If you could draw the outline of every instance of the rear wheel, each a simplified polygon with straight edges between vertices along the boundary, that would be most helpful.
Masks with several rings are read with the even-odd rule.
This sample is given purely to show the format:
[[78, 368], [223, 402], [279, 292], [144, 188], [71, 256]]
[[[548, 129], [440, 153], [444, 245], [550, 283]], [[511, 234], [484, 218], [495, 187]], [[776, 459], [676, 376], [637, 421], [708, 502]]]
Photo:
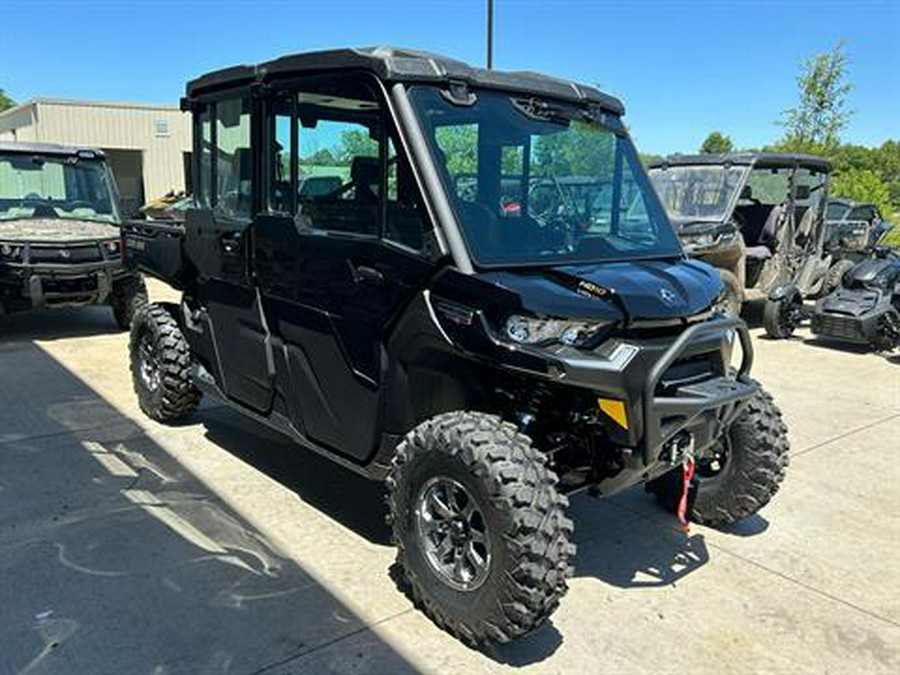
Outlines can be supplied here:
[[798, 289], [792, 288], [776, 299], [768, 298], [764, 307], [763, 320], [763, 325], [768, 336], [775, 339], [784, 339], [790, 337], [802, 320], [803, 314], [803, 304], [802, 297]]
[[130, 356], [133, 385], [143, 412], [153, 419], [162, 422], [172, 422], [181, 419], [196, 408], [202, 395], [192, 382], [190, 350], [177, 323], [164, 307], [154, 304], [146, 304], [139, 307], [134, 316], [130, 338]]
[[140, 306], [148, 303], [148, 293], [143, 279], [139, 274], [125, 278], [115, 283], [109, 300], [117, 326], [122, 330], [126, 330], [130, 328], [135, 313]]
[[[718, 442], [696, 460], [695, 480], [689, 496], [690, 516], [695, 522], [713, 526], [729, 524], [753, 515], [769, 502], [779, 489], [789, 462], [787, 430], [780, 411], [769, 394], [760, 389], [745, 405], [741, 413]], [[681, 471], [674, 470], [656, 480], [650, 487], [661, 504], [673, 513], [677, 511], [683, 487]]]
[[534, 629], [554, 611], [567, 588], [575, 546], [570, 542], [574, 524], [564, 515], [567, 499], [556, 491], [557, 476], [546, 467], [543, 455], [531, 447], [529, 439], [494, 415], [460, 412], [440, 415], [417, 426], [398, 447], [387, 481], [391, 525], [400, 563], [415, 603], [439, 626], [467, 643], [508, 642]]

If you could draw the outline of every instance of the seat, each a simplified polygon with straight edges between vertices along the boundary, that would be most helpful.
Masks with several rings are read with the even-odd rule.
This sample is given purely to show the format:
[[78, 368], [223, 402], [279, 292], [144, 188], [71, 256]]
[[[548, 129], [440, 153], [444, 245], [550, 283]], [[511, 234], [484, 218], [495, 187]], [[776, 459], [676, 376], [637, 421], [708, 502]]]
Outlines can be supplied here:
[[374, 157], [357, 156], [353, 158], [351, 166], [351, 183], [354, 188], [354, 197], [357, 202], [372, 203], [377, 203], [379, 199], [377, 192], [372, 188], [373, 184], [377, 185], [379, 182], [380, 174], [379, 159]]
[[746, 256], [751, 259], [758, 260], [765, 260], [772, 257], [774, 244], [776, 243], [778, 227], [784, 215], [785, 209], [784, 204], [779, 204], [771, 210], [763, 227], [760, 233], [759, 240], [753, 245], [747, 246], [745, 250]]

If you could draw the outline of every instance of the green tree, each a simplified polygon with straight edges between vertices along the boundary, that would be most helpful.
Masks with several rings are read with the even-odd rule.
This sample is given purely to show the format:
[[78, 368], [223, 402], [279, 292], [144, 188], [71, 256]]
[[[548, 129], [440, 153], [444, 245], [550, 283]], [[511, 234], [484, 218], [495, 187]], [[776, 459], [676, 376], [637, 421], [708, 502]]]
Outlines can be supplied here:
[[709, 134], [700, 147], [700, 152], [704, 154], [723, 154], [733, 152], [734, 146], [729, 136], [725, 135], [718, 131], [714, 131]]
[[0, 112], [6, 110], [15, 106], [16, 105], [15, 101], [6, 94], [4, 90], [0, 89]]
[[839, 42], [831, 51], [817, 55], [803, 62], [797, 80], [799, 99], [798, 106], [784, 111], [780, 124], [785, 128], [785, 135], [781, 143], [783, 150], [808, 152], [834, 149], [838, 145], [841, 132], [846, 126], [852, 113], [847, 107], [847, 99], [853, 85], [846, 81], [847, 57], [843, 50], [843, 42]]
[[890, 201], [890, 193], [887, 186], [877, 173], [869, 169], [851, 169], [836, 175], [832, 183], [831, 193], [835, 196], [861, 202], [870, 202], [876, 204], [883, 215], [888, 216], [893, 211]]

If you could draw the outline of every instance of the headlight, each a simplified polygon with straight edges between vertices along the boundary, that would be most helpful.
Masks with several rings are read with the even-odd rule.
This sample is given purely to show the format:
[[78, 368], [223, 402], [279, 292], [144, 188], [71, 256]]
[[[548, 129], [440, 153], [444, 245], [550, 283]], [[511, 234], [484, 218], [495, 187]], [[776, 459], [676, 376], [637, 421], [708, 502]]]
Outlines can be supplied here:
[[514, 342], [525, 344], [541, 344], [560, 343], [572, 346], [582, 346], [599, 330], [610, 322], [590, 322], [552, 319], [541, 319], [512, 314], [506, 321], [505, 330], [507, 337]]
[[0, 258], [8, 260], [17, 260], [20, 258], [22, 251], [22, 247], [16, 244], [2, 243], [0, 246]]

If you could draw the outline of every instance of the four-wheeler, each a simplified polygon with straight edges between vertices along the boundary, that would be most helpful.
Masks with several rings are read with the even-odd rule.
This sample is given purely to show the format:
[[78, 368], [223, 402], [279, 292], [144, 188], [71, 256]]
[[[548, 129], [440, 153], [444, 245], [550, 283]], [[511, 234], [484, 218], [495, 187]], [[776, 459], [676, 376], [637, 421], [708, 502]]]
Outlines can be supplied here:
[[883, 218], [877, 206], [871, 203], [857, 203], [846, 199], [830, 198], [826, 208], [826, 225], [825, 250], [831, 254], [832, 262], [823, 285], [822, 295], [829, 294], [838, 288], [845, 273], [857, 263], [870, 257], [876, 244], [889, 227]]
[[124, 267], [117, 194], [113, 179], [102, 152], [94, 149], [41, 144], [0, 142], [0, 314], [39, 308], [109, 303], [117, 324], [124, 329], [129, 327], [135, 307], [147, 298], [142, 277]]
[[729, 314], [739, 314], [743, 302], [781, 297], [783, 284], [790, 282], [806, 297], [819, 293], [832, 258], [824, 249], [825, 213], [830, 165], [825, 159], [798, 154], [740, 153], [721, 155], [674, 155], [651, 165], [650, 175], [664, 205], [677, 228], [686, 252], [719, 268], [723, 277], [724, 291], [721, 306]]
[[809, 317], [811, 333], [821, 337], [841, 341], [868, 345], [879, 351], [890, 351], [900, 346], [900, 255], [885, 246], [875, 244], [868, 258], [852, 265], [838, 280], [838, 287], [825, 296], [818, 299], [814, 305], [803, 304], [798, 308], [798, 320], [790, 326], [790, 332], [777, 337], [790, 337], [798, 322]]
[[[143, 306], [133, 325], [130, 342], [133, 381], [142, 410], [157, 421], [174, 421], [192, 412], [204, 390], [342, 466], [386, 483], [389, 518], [402, 572], [415, 603], [440, 626], [470, 644], [510, 640], [531, 631], [552, 613], [567, 588], [575, 553], [566, 495], [590, 489], [606, 496], [648, 482], [665, 506], [713, 526], [746, 518], [765, 505], [780, 486], [788, 459], [787, 431], [774, 401], [750, 376], [752, 351], [745, 323], [713, 312], [721, 284], [717, 270], [686, 257], [626, 132], [621, 102], [590, 87], [537, 74], [488, 71], [432, 54], [381, 47], [309, 53], [213, 72], [190, 82], [182, 106], [193, 114], [195, 202], [182, 224], [140, 221], [127, 226], [126, 248], [135, 264], [182, 290], [181, 304]], [[536, 206], [536, 183], [566, 185], [575, 176], [611, 186], [594, 194], [587, 214]], [[507, 208], [503, 194], [519, 195], [518, 208]], [[685, 487], [693, 468], [698, 478], [691, 493]]]

